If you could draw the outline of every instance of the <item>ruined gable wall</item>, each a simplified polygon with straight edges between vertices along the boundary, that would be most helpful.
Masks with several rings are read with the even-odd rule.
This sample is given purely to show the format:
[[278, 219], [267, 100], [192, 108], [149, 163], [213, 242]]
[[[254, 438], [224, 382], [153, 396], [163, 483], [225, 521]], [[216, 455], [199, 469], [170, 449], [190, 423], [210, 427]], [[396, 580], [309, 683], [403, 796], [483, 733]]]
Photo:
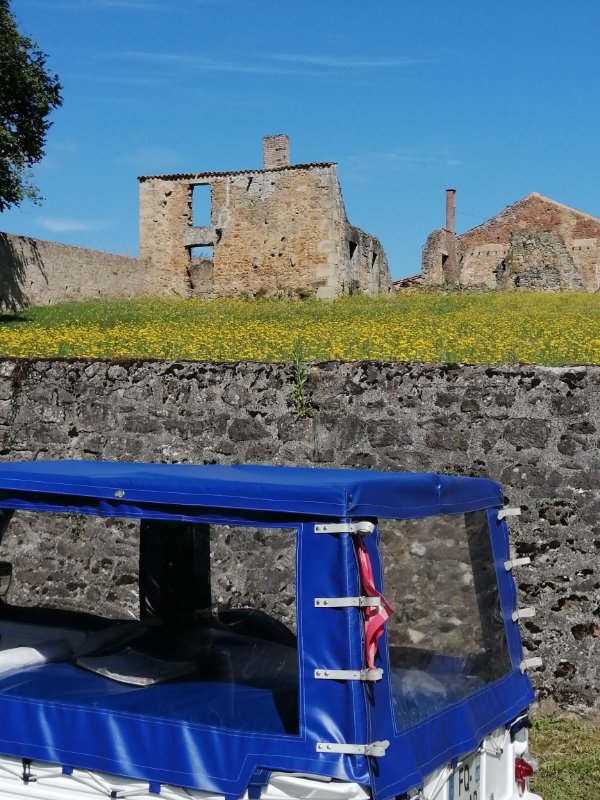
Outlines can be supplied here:
[[136, 258], [0, 232], [0, 308], [16, 309], [29, 305], [44, 305], [71, 300], [143, 296], [154, 291], [153, 282], [148, 272], [148, 265]]
[[[378, 239], [349, 225], [334, 164], [305, 166], [233, 173], [206, 174], [143, 178], [140, 182], [140, 254], [151, 264], [162, 294], [172, 292], [206, 297], [241, 294], [264, 295], [313, 293], [322, 298], [331, 298], [358, 289], [368, 294], [387, 293], [392, 285], [387, 259]], [[210, 185], [212, 204], [209, 225], [195, 226], [193, 216], [193, 188], [197, 185]], [[191, 258], [192, 247], [213, 246], [213, 261]], [[349, 238], [354, 239], [358, 246], [354, 260], [350, 263]]]
[[[526, 275], [528, 264], [534, 273], [539, 274], [538, 288], [583, 289], [596, 292], [600, 285], [600, 222], [566, 207], [553, 203], [538, 195], [533, 195], [511, 206], [492, 219], [457, 238], [461, 274], [460, 286], [497, 288], [496, 275], [505, 271], [501, 263], [507, 259], [508, 264], [517, 265], [515, 276]], [[535, 248], [535, 235], [545, 233], [555, 235], [556, 247], [552, 247], [551, 238], [537, 236], [544, 246]], [[522, 245], [528, 234], [534, 249], [524, 253]], [[549, 265], [547, 286], [543, 285], [543, 267]], [[514, 282], [505, 281], [500, 288], [517, 288]], [[555, 276], [556, 269], [560, 275], [557, 287]], [[525, 283], [529, 285], [530, 279], [525, 277]]]
[[430, 234], [424, 246], [422, 256], [422, 272], [424, 285], [429, 286], [443, 286], [445, 283], [445, 276], [442, 267], [444, 257], [448, 255], [448, 243], [447, 241], [449, 234], [445, 229], [437, 229]]
[[212, 180], [213, 194], [213, 223], [220, 231], [214, 250], [214, 294], [234, 294], [242, 292], [261, 294], [313, 291], [336, 284], [336, 247], [342, 223], [337, 195], [339, 190], [334, 166], [277, 170], [228, 176]]
[[508, 207], [496, 216], [479, 226], [459, 236], [459, 243], [466, 249], [484, 246], [491, 243], [508, 245], [513, 232], [520, 229], [533, 230], [555, 231], [561, 228], [561, 208], [553, 203], [548, 203], [540, 197], [531, 196]]
[[189, 182], [175, 179], [148, 178], [140, 180], [139, 195], [140, 257], [149, 263], [156, 295], [164, 295], [186, 296], [190, 294], [190, 285], [189, 274], [190, 260], [189, 253], [184, 244], [185, 228], [192, 224], [192, 190]]

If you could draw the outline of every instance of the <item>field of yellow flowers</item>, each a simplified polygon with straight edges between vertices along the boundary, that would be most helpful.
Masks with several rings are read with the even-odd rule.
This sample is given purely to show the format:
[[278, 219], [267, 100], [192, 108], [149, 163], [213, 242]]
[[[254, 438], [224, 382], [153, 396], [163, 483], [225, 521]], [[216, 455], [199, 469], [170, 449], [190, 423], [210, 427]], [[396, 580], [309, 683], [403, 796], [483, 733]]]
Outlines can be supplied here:
[[290, 361], [299, 348], [305, 361], [376, 359], [398, 361], [484, 363], [493, 364], [521, 362], [551, 365], [600, 363], [600, 295], [579, 293], [474, 293], [456, 294], [423, 292], [401, 294], [388, 298], [348, 297], [329, 303], [319, 301], [231, 299], [205, 300], [160, 300], [71, 303], [0, 316], [0, 357], [143, 358], [222, 361], [251, 360], [269, 362]]

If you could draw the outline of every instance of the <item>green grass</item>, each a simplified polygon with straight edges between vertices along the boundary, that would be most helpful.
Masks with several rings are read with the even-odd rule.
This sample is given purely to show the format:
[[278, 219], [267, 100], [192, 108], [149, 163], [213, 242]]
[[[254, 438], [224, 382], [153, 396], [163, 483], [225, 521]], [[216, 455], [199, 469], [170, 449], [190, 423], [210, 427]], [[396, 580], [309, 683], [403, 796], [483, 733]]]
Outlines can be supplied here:
[[265, 362], [291, 361], [299, 346], [306, 361], [355, 360], [363, 359], [424, 362], [458, 362], [480, 364], [531, 363], [551, 366], [600, 363], [600, 294], [527, 292], [521, 293], [467, 293], [416, 292], [381, 298], [348, 297], [332, 302], [254, 299], [95, 301], [34, 308], [0, 317], [0, 357], [148, 358], [229, 361], [246, 359]]
[[600, 723], [596, 721], [571, 720], [552, 717], [543, 717], [535, 720], [530, 740], [532, 752], [539, 759], [540, 767], [532, 782], [531, 789], [547, 800], [600, 800]]

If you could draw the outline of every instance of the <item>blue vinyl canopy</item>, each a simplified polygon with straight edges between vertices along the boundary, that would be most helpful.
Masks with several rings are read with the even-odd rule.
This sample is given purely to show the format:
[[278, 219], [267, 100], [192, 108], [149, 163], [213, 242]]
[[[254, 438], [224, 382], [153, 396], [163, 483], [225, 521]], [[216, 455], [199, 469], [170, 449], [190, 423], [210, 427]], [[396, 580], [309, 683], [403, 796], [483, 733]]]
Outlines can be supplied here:
[[[264, 774], [276, 770], [324, 776], [368, 785], [375, 800], [388, 800], [421, 783], [430, 771], [479, 746], [484, 735], [514, 719], [533, 699], [531, 684], [520, 668], [522, 649], [518, 625], [511, 619], [517, 600], [513, 576], [503, 567], [510, 554], [506, 520], [498, 520], [497, 510], [504, 504], [501, 487], [492, 480], [427, 474], [261, 466], [208, 466], [79, 461], [40, 461], [0, 463], [0, 509], [7, 523], [12, 510], [73, 511], [101, 516], [234, 523], [245, 520], [257, 525], [284, 527], [296, 538], [296, 596], [297, 646], [274, 642], [265, 661], [249, 636], [230, 641], [221, 632], [202, 649], [206, 631], [195, 627], [191, 638], [210, 660], [220, 653], [226, 671], [215, 671], [202, 680], [185, 679], [151, 688], [123, 687], [79, 669], [74, 663], [57, 663], [0, 676], [0, 753], [89, 769], [147, 780], [155, 789], [162, 783], [200, 789], [235, 799], [264, 781]], [[406, 518], [485, 511], [510, 660], [506, 675], [408, 728], [397, 726], [393, 719], [386, 633], [381, 640], [376, 662], [385, 676], [371, 687], [354, 680], [316, 680], [315, 669], [360, 670], [364, 667], [363, 613], [356, 606], [322, 610], [314, 598], [358, 596], [362, 590], [354, 539], [346, 534], [321, 535], [315, 525], [323, 519]], [[376, 739], [390, 742], [384, 758], [318, 752], [317, 743], [366, 743]], [[378, 592], [384, 589], [378, 531], [366, 537]], [[284, 722], [292, 710], [299, 716], [293, 731]], [[241, 680], [225, 679], [238, 671], [243, 673]]]
[[408, 473], [248, 465], [236, 466], [78, 461], [56, 461], [14, 462], [0, 464], [0, 508], [26, 508], [28, 499], [35, 501], [35, 496], [56, 496], [55, 509], [49, 498], [43, 510], [63, 510], [65, 497], [87, 499], [88, 513], [104, 513], [118, 501], [122, 516], [143, 516], [150, 503], [155, 512], [161, 507], [179, 507], [176, 517], [191, 507], [250, 511], [316, 517], [372, 517], [395, 518], [418, 517], [441, 513], [456, 513], [503, 505], [501, 487], [489, 479], [446, 476], [424, 473]]

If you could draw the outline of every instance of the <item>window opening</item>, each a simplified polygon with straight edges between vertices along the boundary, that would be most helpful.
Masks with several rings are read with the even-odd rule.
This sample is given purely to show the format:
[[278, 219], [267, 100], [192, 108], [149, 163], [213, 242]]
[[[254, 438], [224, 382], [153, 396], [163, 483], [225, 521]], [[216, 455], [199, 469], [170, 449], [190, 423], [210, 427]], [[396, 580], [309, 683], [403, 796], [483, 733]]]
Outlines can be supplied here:
[[211, 225], [212, 196], [212, 188], [210, 184], [200, 184], [192, 186], [192, 223], [194, 226], [207, 227]]
[[510, 671], [510, 662], [497, 585], [486, 514], [482, 511], [463, 515], [447, 515], [415, 520], [384, 520], [380, 522], [382, 559], [384, 567], [384, 594], [395, 610], [387, 625], [395, 722], [399, 728], [407, 727], [467, 697]]
[[349, 250], [349, 258], [351, 262], [354, 260], [355, 253], [357, 248], [357, 243], [349, 240], [348, 242]]
[[214, 246], [210, 245], [202, 245], [200, 246], [193, 246], [189, 248], [191, 260], [213, 261], [214, 256]]

